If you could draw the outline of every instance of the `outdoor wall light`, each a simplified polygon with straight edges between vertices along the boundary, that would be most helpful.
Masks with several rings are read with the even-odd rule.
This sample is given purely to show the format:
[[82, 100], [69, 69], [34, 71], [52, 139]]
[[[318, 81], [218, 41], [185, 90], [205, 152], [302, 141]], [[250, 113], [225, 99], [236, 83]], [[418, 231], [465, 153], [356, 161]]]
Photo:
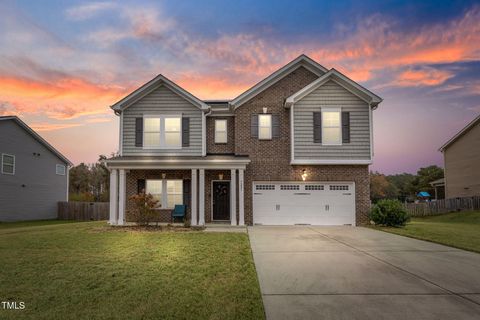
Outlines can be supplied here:
[[306, 181], [306, 179], [308, 176], [307, 171], [306, 173], [306, 169], [304, 169], [302, 170], [302, 174], [301, 176], [303, 181]]
[[266, 114], [268, 110], [268, 108], [266, 107], [263, 108], [263, 113]]
[[225, 175], [221, 173], [218, 175], [219, 179], [219, 180], [223, 180], [224, 176]]
[[162, 179], [165, 179], [166, 177], [166, 173], [162, 173]]

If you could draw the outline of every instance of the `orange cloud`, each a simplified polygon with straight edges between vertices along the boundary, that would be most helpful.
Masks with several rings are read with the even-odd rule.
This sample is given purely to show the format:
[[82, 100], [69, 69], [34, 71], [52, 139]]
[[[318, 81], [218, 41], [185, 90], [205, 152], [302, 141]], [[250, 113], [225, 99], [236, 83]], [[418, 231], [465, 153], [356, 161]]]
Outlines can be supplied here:
[[15, 108], [14, 112], [19, 113], [44, 113], [53, 118], [60, 119], [69, 119], [84, 115], [107, 113], [109, 112], [108, 106], [125, 94], [128, 91], [122, 87], [98, 85], [80, 78], [67, 77], [51, 82], [4, 76], [0, 76], [0, 101], [6, 101]]
[[44, 122], [40, 123], [36, 123], [30, 124], [30, 127], [36, 131], [51, 131], [69, 128], [76, 127], [83, 125], [84, 124], [78, 123], [63, 123], [59, 124], [57, 123], [55, 124], [51, 123]]
[[185, 73], [176, 79], [176, 83], [201, 99], [230, 99], [249, 88], [252, 84], [246, 84], [233, 82], [231, 79], [213, 76], [206, 76], [196, 75], [188, 73]]
[[397, 78], [394, 84], [401, 86], [418, 86], [422, 85], [427, 86], [433, 86], [440, 85], [453, 76], [450, 72], [437, 70], [430, 68], [429, 69], [417, 70], [408, 70], [401, 73]]

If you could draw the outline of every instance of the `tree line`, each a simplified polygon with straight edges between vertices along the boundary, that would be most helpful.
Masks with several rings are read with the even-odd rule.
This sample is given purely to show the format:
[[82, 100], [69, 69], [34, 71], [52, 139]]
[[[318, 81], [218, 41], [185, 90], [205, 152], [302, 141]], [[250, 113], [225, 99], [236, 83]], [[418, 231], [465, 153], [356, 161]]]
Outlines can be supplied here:
[[93, 164], [80, 163], [80, 164], [69, 169], [69, 201], [105, 202], [109, 202], [109, 172], [103, 162], [107, 157], [103, 155], [100, 155], [98, 161]]
[[430, 195], [434, 196], [434, 189], [430, 184], [431, 182], [444, 177], [444, 170], [436, 165], [432, 165], [427, 167], [421, 168], [414, 174], [405, 173], [392, 175], [385, 175], [378, 172], [370, 172], [370, 194], [372, 202], [376, 202], [381, 199], [397, 199], [403, 202], [407, 201], [412, 202], [417, 198], [417, 194], [422, 191], [427, 191]]

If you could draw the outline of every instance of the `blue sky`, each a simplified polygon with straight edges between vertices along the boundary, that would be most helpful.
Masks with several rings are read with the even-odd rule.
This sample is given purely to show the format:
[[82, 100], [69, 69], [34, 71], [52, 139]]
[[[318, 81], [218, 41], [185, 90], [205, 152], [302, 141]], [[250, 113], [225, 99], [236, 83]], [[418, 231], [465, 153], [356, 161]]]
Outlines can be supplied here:
[[414, 172], [422, 166], [433, 164], [442, 165], [442, 158], [437, 149], [452, 135], [480, 113], [480, 4], [471, 1], [162, 1], [82, 2], [78, 1], [0, 1], [0, 114], [17, 114], [56, 146], [75, 163], [95, 161], [99, 154], [108, 154], [118, 149], [118, 121], [107, 106], [161, 72], [201, 98], [232, 98], [300, 54], [305, 53], [328, 68], [334, 67], [383, 97], [384, 101], [374, 113], [375, 159], [372, 169], [387, 173]]

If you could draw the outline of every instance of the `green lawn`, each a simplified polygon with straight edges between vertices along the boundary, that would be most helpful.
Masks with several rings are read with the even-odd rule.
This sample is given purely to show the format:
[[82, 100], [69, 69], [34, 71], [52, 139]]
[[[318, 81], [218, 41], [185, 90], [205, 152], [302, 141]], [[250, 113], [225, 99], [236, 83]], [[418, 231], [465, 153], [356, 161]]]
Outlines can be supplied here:
[[457, 212], [436, 216], [415, 218], [403, 228], [378, 228], [384, 231], [415, 238], [439, 243], [458, 248], [480, 253], [480, 212]]
[[64, 223], [43, 222], [37, 223], [0, 224], [0, 301], [24, 301], [26, 310], [3, 310], [0, 304], [0, 319], [201, 319], [264, 319], [264, 312], [259, 287], [247, 235], [235, 233], [173, 232], [148, 232], [113, 230], [103, 222]]

